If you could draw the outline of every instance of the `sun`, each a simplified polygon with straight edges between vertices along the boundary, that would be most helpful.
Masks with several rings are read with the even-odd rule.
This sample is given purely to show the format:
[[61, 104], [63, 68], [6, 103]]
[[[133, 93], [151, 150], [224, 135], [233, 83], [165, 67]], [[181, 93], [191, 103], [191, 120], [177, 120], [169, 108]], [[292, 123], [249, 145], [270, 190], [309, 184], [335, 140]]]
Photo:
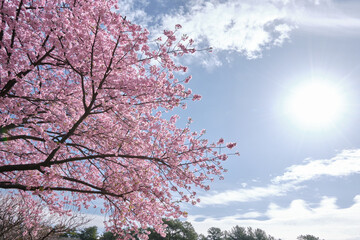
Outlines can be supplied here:
[[296, 87], [289, 98], [287, 107], [290, 117], [297, 123], [304, 127], [317, 128], [324, 128], [336, 122], [340, 118], [344, 104], [344, 100], [339, 87], [328, 82], [322, 81], [312, 81]]

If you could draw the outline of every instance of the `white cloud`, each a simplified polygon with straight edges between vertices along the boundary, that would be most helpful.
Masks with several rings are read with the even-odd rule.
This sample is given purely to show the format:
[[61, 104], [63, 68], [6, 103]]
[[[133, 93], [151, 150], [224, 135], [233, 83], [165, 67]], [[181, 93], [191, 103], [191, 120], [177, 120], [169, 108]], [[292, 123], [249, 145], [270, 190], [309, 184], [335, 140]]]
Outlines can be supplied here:
[[296, 188], [293, 184], [272, 184], [265, 187], [253, 187], [244, 189], [230, 190], [226, 191], [216, 194], [211, 194], [204, 196], [200, 196], [201, 203], [197, 206], [202, 207], [206, 205], [225, 205], [234, 202], [248, 202], [260, 200], [267, 197], [276, 196], [280, 196], [285, 195], [285, 193]]
[[152, 21], [153, 17], [147, 14], [145, 10], [145, 7], [149, 4], [149, 0], [120, 0], [118, 1], [119, 5], [119, 12], [124, 18], [126, 15], [126, 19], [131, 21], [144, 27], [147, 27], [150, 22]]
[[[264, 214], [255, 211], [251, 211], [241, 214], [236, 214], [231, 216], [231, 218], [238, 219], [255, 219], [264, 216]], [[198, 220], [201, 219], [209, 219], [208, 216], [204, 215], [189, 215], [187, 219], [185, 220], [190, 221], [202, 222], [204, 220]], [[225, 219], [223, 218], [218, 218], [221, 219]]]
[[359, 18], [344, 16], [326, 16], [306, 14], [308, 15], [306, 17], [297, 19], [297, 22], [301, 23], [302, 27], [312, 28], [315, 30], [321, 28], [325, 29], [325, 30], [330, 28], [340, 30], [345, 30], [345, 28], [350, 29], [356, 29], [360, 28], [360, 20]]
[[104, 223], [105, 219], [106, 221], [106, 217], [103, 215], [93, 214], [87, 213], [82, 214], [85, 215], [87, 219], [91, 220], [83, 227], [87, 227], [96, 226], [98, 227], [100, 231], [104, 231], [105, 228]]
[[[192, 223], [197, 232], [206, 234], [208, 228], [215, 226], [224, 230], [228, 230], [237, 225], [245, 227], [249, 226], [262, 229], [272, 236], [286, 240], [293, 239], [300, 235], [311, 234], [315, 236], [329, 240], [351, 240], [360, 239], [360, 229], [358, 226], [360, 219], [360, 194], [354, 198], [354, 204], [347, 208], [339, 208], [336, 204], [336, 199], [332, 198], [324, 197], [322, 201], [315, 207], [311, 207], [304, 201], [299, 199], [292, 201], [289, 207], [282, 208], [274, 204], [270, 204], [268, 210], [263, 214], [257, 213], [247, 219], [239, 218], [239, 214], [222, 218], [217, 218], [201, 216], [205, 220], [199, 221], [199, 216], [189, 216], [187, 220]], [[269, 218], [265, 220], [253, 219], [259, 216]]]
[[182, 10], [174, 14], [167, 14], [162, 17], [162, 26], [158, 28], [172, 28], [175, 24], [179, 23], [183, 25], [184, 31], [197, 40], [204, 42], [218, 50], [232, 50], [244, 53], [248, 58], [254, 58], [260, 55], [262, 48], [269, 45], [280, 44], [288, 37], [288, 33], [293, 28], [291, 24], [285, 23], [286, 13], [283, 9], [284, 1], [255, 1], [251, 0], [237, 1], [233, 0], [227, 1], [220, 1], [212, 0], [210, 1], [193, 1], [187, 6], [192, 6], [186, 11]]
[[285, 40], [290, 38], [290, 32], [298, 26], [302, 29], [324, 29], [333, 28], [339, 30], [343, 30], [349, 28], [360, 28], [360, 18], [357, 16], [351, 16], [342, 3], [336, 3], [331, 0], [248, 0], [239, 1], [233, 0], [224, 1], [212, 0], [208, 1], [200, 0], [192, 0], [184, 7], [161, 16], [161, 26], [155, 26], [159, 29], [167, 28], [172, 29], [178, 23], [182, 24], [184, 28], [183, 31], [187, 33], [198, 41], [213, 47], [217, 50], [228, 50], [240, 52], [244, 54], [249, 58], [255, 58], [260, 56], [264, 48], [281, 45]]
[[283, 175], [273, 178], [272, 183], [264, 187], [251, 187], [225, 191], [220, 193], [210, 193], [207, 195], [200, 197], [201, 201], [198, 207], [202, 207], [206, 205], [226, 205], [235, 202], [245, 202], [258, 201], [268, 197], [279, 196], [283, 196], [290, 191], [296, 190], [304, 187], [300, 184], [308, 181], [313, 180], [322, 176], [339, 177], [344, 177], [352, 174], [356, 174], [360, 173], [360, 149], [356, 149], [354, 150], [345, 150], [341, 152], [334, 157], [330, 159], [314, 160], [306, 159], [304, 164], [298, 165], [293, 165], [287, 168]]
[[360, 173], [360, 148], [355, 150], [345, 150], [340, 153], [334, 157], [330, 159], [318, 160], [309, 160], [304, 164], [300, 165], [296, 165], [290, 166], [282, 176], [278, 176], [273, 179], [273, 183], [278, 183], [287, 181], [300, 182], [310, 180], [322, 176], [331, 176], [335, 177], [344, 176]]

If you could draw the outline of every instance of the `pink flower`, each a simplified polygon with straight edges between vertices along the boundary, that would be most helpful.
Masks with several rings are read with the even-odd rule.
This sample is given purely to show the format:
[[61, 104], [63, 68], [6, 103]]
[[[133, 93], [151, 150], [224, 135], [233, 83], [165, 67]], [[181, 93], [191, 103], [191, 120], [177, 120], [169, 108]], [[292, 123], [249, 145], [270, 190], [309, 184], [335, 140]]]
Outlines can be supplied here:
[[224, 143], [224, 139], [222, 138], [221, 137], [217, 143], [217, 145], [223, 144]]
[[179, 118], [179, 116], [175, 114], [176, 115], [173, 115], [170, 119], [170, 123], [175, 124], [173, 123], [177, 123], [176, 122]]
[[201, 96], [197, 94], [195, 94], [192, 99], [193, 101], [200, 100], [201, 100]]
[[231, 149], [236, 146], [236, 143], [229, 143], [225, 146], [230, 149]]
[[196, 51], [196, 49], [189, 49], [188, 51], [191, 53], [195, 53]]
[[220, 158], [220, 159], [224, 161], [229, 157], [225, 154], [222, 155], [218, 157]]
[[181, 29], [183, 27], [179, 24], [176, 24], [175, 27], [176, 30]]
[[169, 39], [174, 33], [174, 32], [169, 30], [164, 30], [164, 35], [168, 37]]
[[186, 83], [190, 83], [189, 82], [192, 78], [191, 74], [190, 76], [187, 77], [184, 82]]

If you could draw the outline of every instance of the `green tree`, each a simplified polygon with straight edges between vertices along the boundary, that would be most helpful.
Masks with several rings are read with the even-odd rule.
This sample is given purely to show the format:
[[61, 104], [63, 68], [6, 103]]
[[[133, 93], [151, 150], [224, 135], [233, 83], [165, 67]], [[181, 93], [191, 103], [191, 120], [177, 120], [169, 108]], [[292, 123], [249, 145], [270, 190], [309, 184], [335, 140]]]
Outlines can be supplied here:
[[117, 239], [116, 235], [115, 235], [111, 232], [106, 232], [98, 239], [101, 240], [115, 240]]
[[245, 240], [249, 239], [247, 233], [246, 229], [243, 227], [236, 226], [232, 228], [230, 232], [228, 232], [227, 237], [228, 240]]
[[216, 227], [212, 227], [208, 229], [208, 234], [207, 239], [212, 240], [222, 240], [224, 235], [224, 234], [221, 230], [221, 229]]
[[163, 219], [163, 221], [167, 226], [165, 232], [167, 237], [163, 237], [152, 229], [149, 229], [150, 233], [151, 232], [149, 236], [149, 240], [197, 240], [198, 236], [191, 223], [187, 222], [183, 222], [177, 219]]
[[236, 226], [232, 228], [231, 231], [227, 232], [227, 237], [224, 239], [229, 240], [275, 240], [275, 238], [269, 235], [267, 235], [265, 231], [259, 228], [254, 230], [250, 227], [247, 228]]
[[76, 229], [72, 229], [60, 235], [60, 237], [69, 238], [79, 238], [79, 233]]
[[297, 237], [297, 240], [320, 240], [320, 238], [318, 237], [316, 237], [312, 235], [307, 234], [309, 235], [301, 235]]
[[270, 235], [268, 236], [264, 230], [260, 229], [256, 229], [254, 232], [255, 238], [257, 240], [276, 240], [271, 236]]
[[207, 237], [205, 235], [201, 234], [200, 234], [198, 238], [198, 240], [207, 240]]
[[93, 227], [89, 227], [84, 229], [80, 231], [79, 238], [82, 240], [97, 240], [98, 235], [97, 234], [97, 227], [95, 226], [91, 226]]

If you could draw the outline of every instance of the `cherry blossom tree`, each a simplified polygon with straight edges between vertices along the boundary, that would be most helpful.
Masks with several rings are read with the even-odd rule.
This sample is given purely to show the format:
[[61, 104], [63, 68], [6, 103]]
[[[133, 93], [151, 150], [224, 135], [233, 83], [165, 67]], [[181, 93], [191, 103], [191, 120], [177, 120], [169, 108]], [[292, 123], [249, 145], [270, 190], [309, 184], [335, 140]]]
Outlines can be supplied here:
[[[162, 217], [178, 217], [187, 215], [178, 207], [181, 202], [197, 203], [195, 188], [209, 189], [208, 182], [224, 172], [220, 162], [227, 159], [227, 154], [220, 154], [219, 149], [226, 147], [223, 138], [213, 145], [203, 138], [203, 133], [191, 132], [188, 124], [181, 129], [176, 125], [177, 115], [167, 118], [161, 115], [177, 107], [186, 107], [186, 100], [199, 100], [200, 96], [193, 93], [184, 86], [191, 78], [178, 73], [187, 72], [187, 67], [175, 63], [175, 57], [194, 53], [193, 40], [184, 35], [176, 37], [181, 26], [177, 24], [174, 31], [166, 30], [162, 37], [150, 42], [147, 30], [125, 19], [115, 0], [1, 0], [0, 68], [0, 188], [19, 194], [30, 202], [39, 199], [52, 212], [59, 214], [70, 214], [68, 206], [76, 206], [79, 210], [95, 205], [92, 200], [101, 199], [103, 203], [101, 210], [107, 217], [106, 228], [120, 234], [123, 227], [130, 227], [135, 232], [140, 228], [154, 227], [158, 232], [163, 232]], [[235, 144], [230, 143], [226, 146], [231, 149]]]
[[[90, 219], [86, 219], [82, 214], [74, 214], [71, 216], [61, 217], [58, 215], [49, 215], [39, 201], [35, 202], [29, 202], [18, 196], [12, 196], [5, 194], [0, 196], [0, 240], [38, 240], [53, 239], [59, 235], [84, 225], [90, 221]], [[37, 224], [30, 224], [26, 220], [26, 218], [30, 218]]]

